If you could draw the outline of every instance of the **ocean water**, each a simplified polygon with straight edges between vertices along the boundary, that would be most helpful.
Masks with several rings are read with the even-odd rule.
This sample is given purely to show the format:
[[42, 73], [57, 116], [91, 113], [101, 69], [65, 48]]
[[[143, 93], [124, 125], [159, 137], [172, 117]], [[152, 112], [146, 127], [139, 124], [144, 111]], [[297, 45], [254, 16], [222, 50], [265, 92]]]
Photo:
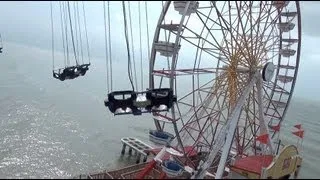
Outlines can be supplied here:
[[[146, 141], [148, 129], [153, 127], [152, 117], [147, 114], [142, 117], [126, 116], [112, 116], [102, 103], [107, 93], [106, 88], [105, 67], [103, 59], [93, 59], [91, 67], [86, 76], [72, 81], [61, 82], [52, 78], [51, 52], [30, 47], [10, 43], [6, 43], [4, 53], [0, 55], [0, 178], [65, 178], [84, 173], [106, 169], [112, 169], [123, 163], [127, 159], [120, 159], [121, 144], [119, 139], [125, 136], [133, 136]], [[320, 162], [320, 153], [317, 147], [320, 142], [319, 134], [320, 122], [318, 118], [318, 112], [320, 108], [320, 102], [294, 97], [287, 115], [280, 135], [285, 143], [296, 143], [297, 139], [290, 134], [293, 125], [298, 122], [302, 123], [306, 132], [303, 144], [303, 164], [299, 178], [318, 178], [320, 174], [317, 166]], [[126, 87], [127, 81], [121, 81], [121, 71], [115, 78], [118, 87]]]

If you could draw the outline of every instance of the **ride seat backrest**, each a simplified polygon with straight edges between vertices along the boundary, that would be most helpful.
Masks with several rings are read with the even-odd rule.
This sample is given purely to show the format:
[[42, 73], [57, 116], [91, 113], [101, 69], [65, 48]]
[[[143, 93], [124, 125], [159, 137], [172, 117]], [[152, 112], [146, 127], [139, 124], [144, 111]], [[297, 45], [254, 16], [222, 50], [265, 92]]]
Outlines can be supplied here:
[[[173, 94], [173, 90], [169, 88], [158, 88], [160, 89], [155, 89], [149, 90], [146, 94], [146, 98], [151, 101], [151, 107], [155, 106], [157, 107], [161, 105], [165, 105], [169, 108], [171, 108], [174, 100]], [[150, 108], [149, 106], [148, 108]]]
[[87, 68], [91, 65], [89, 64], [84, 64], [80, 65], [80, 68], [83, 69], [89, 69]]
[[[134, 101], [137, 97], [136, 93], [133, 91], [114, 91], [116, 92], [109, 93], [108, 96], [109, 105], [108, 105], [111, 112], [113, 113], [117, 110], [116, 109], [120, 108], [124, 110], [128, 107], [132, 109], [133, 112], [135, 108], [136, 109], [133, 104]], [[129, 95], [131, 96], [127, 98], [124, 96]], [[114, 98], [117, 97], [119, 98]]]
[[74, 74], [74, 69], [76, 68], [73, 67], [67, 67], [67, 68], [63, 70], [63, 72], [65, 75], [65, 76], [69, 77], [73, 77], [75, 73]]
[[56, 78], [60, 78], [60, 74], [59, 74], [55, 72], [53, 72], [53, 77]]

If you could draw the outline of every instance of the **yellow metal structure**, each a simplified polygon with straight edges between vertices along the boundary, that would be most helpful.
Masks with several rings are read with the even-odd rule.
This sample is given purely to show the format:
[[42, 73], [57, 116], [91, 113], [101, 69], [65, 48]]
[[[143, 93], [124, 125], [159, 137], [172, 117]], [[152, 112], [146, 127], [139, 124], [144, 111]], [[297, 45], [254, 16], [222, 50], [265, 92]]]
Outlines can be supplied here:
[[287, 176], [294, 176], [294, 178], [297, 178], [301, 165], [302, 161], [302, 157], [299, 154], [297, 147], [294, 145], [290, 145], [285, 147], [284, 147], [280, 153], [275, 157], [273, 162], [265, 169], [264, 169], [262, 174], [262, 178], [274, 179], [278, 179]]

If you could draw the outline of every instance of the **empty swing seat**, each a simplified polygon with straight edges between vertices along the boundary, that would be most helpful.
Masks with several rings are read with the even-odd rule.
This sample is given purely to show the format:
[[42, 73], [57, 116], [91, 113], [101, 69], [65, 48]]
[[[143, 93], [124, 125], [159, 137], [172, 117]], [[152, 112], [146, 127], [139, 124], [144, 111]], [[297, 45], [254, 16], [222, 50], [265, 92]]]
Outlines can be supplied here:
[[74, 79], [80, 76], [84, 76], [85, 75], [87, 70], [89, 70], [90, 62], [89, 64], [85, 64], [73, 66], [68, 67], [59, 69], [57, 72], [53, 71], [53, 77], [62, 81], [66, 80], [67, 79]]
[[[124, 114], [128, 114], [132, 113], [135, 114], [139, 114], [139, 111], [137, 107], [135, 106], [134, 105], [134, 101], [136, 100], [137, 96], [137, 94], [133, 91], [127, 90], [129, 91], [118, 91], [112, 92], [108, 94], [108, 100], [105, 100], [104, 102], [105, 106], [109, 108], [110, 111], [116, 115]], [[119, 99], [118, 99], [115, 97], [119, 97]], [[126, 96], [129, 96], [127, 99]]]
[[75, 73], [76, 68], [73, 66], [69, 67], [67, 67], [63, 69], [59, 69], [58, 72], [54, 72], [53, 70], [53, 77], [62, 81], [63, 81], [67, 79], [73, 79], [79, 76], [79, 74]]
[[61, 76], [60, 70], [59, 68], [58, 72], [53, 71], [53, 77], [62, 81], [64, 81], [63, 77], [62, 79]]
[[[160, 89], [155, 89], [149, 90], [146, 94], [146, 98], [151, 101], [151, 104], [145, 107], [146, 110], [151, 111], [167, 111], [172, 107], [174, 102], [176, 102], [176, 98], [173, 94], [173, 90], [169, 88], [158, 88]], [[163, 108], [159, 106], [163, 106], [163, 105], [167, 107], [165, 108]]]
[[68, 67], [63, 70], [63, 74], [66, 80], [67, 79], [73, 79], [79, 76], [77, 69], [77, 67], [73, 66], [69, 67]]

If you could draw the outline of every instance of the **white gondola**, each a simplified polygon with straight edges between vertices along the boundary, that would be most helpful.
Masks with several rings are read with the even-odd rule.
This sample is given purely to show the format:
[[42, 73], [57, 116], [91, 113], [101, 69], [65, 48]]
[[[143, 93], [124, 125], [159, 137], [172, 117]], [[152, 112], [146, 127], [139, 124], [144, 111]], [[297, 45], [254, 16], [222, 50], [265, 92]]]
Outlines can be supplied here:
[[281, 15], [282, 16], [294, 18], [297, 14], [297, 12], [281, 12], [280, 16]]
[[[154, 44], [154, 46], [156, 51], [160, 53], [160, 55], [167, 57], [172, 57], [174, 52], [175, 43], [166, 42], [162, 41], [160, 41]], [[176, 54], [180, 50], [180, 46], [179, 44]]]
[[295, 77], [286, 76], [282, 75], [278, 75], [277, 77], [280, 82], [285, 83], [292, 82], [294, 78]]
[[285, 108], [287, 104], [286, 102], [283, 102], [275, 100], [271, 100], [274, 105], [280, 108]]
[[286, 69], [295, 69], [296, 67], [295, 66], [285, 65], [279, 65], [279, 68]]
[[171, 31], [178, 31], [179, 27], [179, 24], [162, 24], [158, 26], [160, 27], [160, 28]]
[[184, 168], [175, 161], [173, 160], [164, 160], [161, 165], [163, 173], [164, 171], [168, 177], [176, 177], [182, 175], [182, 174], [184, 170]]
[[289, 92], [285, 90], [275, 89], [274, 92], [277, 93], [281, 94], [290, 95], [290, 92]]
[[[174, 9], [179, 12], [180, 15], [183, 15], [184, 11], [188, 1], [174, 1]], [[191, 13], [195, 13], [199, 6], [199, 2], [195, 1], [190, 1], [190, 4], [186, 13], [186, 17], [187, 16], [191, 15]]]
[[281, 49], [279, 53], [284, 57], [289, 57], [295, 55], [296, 51], [297, 50], [289, 49]]
[[288, 43], [287, 46], [291, 46], [293, 44], [298, 42], [298, 39], [292, 39], [290, 38], [286, 39], [288, 38], [284, 38], [283, 37], [282, 42], [287, 43]]
[[166, 145], [166, 144], [171, 142], [175, 136], [170, 133], [162, 131], [154, 130], [149, 130], [149, 139], [150, 141], [155, 143], [156, 144], [162, 145]]
[[281, 32], [288, 32], [294, 29], [295, 25], [294, 23], [290, 22], [282, 22], [284, 23], [280, 23], [278, 24], [278, 28], [279, 28]]

